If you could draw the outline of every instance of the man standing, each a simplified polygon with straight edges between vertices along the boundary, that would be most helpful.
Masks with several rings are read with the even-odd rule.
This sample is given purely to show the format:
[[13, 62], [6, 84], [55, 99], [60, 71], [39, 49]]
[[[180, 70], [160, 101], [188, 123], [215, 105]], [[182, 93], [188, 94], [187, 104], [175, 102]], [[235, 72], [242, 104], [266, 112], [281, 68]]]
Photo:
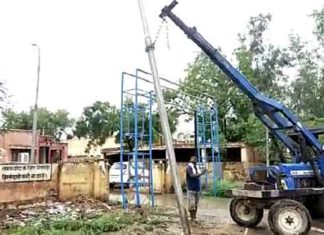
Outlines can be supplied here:
[[192, 156], [189, 163], [187, 167], [186, 173], [187, 189], [188, 203], [188, 207], [190, 215], [192, 221], [195, 221], [198, 207], [199, 200], [201, 189], [201, 184], [200, 179], [201, 175], [205, 174], [206, 173], [206, 169], [201, 170], [197, 167], [196, 162], [197, 164], [197, 158], [194, 156]]

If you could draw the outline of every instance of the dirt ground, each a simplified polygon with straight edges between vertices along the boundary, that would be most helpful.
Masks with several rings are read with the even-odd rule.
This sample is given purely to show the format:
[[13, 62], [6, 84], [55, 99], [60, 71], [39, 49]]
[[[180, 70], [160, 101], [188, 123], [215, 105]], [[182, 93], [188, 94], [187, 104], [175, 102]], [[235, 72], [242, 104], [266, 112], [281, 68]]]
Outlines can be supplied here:
[[[197, 228], [193, 227], [193, 234], [205, 234], [205, 232], [211, 234], [229, 234], [260, 235], [258, 234], [267, 235], [273, 235], [268, 225], [267, 211], [266, 211], [263, 219], [259, 225], [255, 228], [250, 228], [248, 229], [237, 226], [232, 220], [229, 213], [229, 209], [230, 199], [224, 198], [220, 198], [202, 197], [199, 208], [198, 213], [198, 220], [205, 224], [202, 228]], [[312, 227], [309, 235], [324, 235], [324, 219], [314, 219], [312, 223]], [[174, 195], [166, 195], [156, 198], [157, 204], [161, 206], [171, 206], [171, 205], [175, 206], [175, 199]], [[209, 226], [214, 226], [210, 229]]]
[[[199, 225], [192, 225], [192, 230], [193, 234], [223, 234], [221, 235], [230, 234], [259, 235], [260, 234], [265, 235], [269, 235], [273, 234], [269, 228], [267, 220], [267, 210], [261, 223], [255, 228], [250, 228], [248, 229], [237, 226], [232, 220], [229, 213], [229, 204], [231, 199], [226, 198], [222, 198], [202, 197], [199, 207], [198, 213], [198, 217]], [[155, 200], [156, 204], [164, 208], [176, 208], [176, 200], [174, 195], [156, 195]], [[309, 235], [324, 235], [324, 219], [315, 219], [312, 223], [312, 228]], [[180, 227], [179, 229], [177, 234], [181, 234]], [[118, 194], [115, 195], [118, 197]]]
[[[230, 217], [228, 212], [228, 208], [230, 200], [225, 198], [217, 198], [205, 197], [201, 200], [197, 216], [197, 223], [190, 223], [192, 235], [205, 235], [209, 234], [216, 235], [229, 235], [244, 234], [245, 229], [234, 224]], [[167, 210], [172, 213], [171, 217], [173, 217], [168, 223], [166, 227], [158, 230], [153, 233], [147, 233], [145, 234], [177, 235], [182, 233], [180, 222], [176, 208], [176, 200], [175, 195], [171, 194], [166, 195], [156, 195], [154, 199], [155, 199], [155, 205], [159, 207]], [[120, 201], [121, 199], [118, 190], [110, 195], [110, 199], [114, 201]], [[142, 194], [141, 201], [149, 202], [146, 196]]]

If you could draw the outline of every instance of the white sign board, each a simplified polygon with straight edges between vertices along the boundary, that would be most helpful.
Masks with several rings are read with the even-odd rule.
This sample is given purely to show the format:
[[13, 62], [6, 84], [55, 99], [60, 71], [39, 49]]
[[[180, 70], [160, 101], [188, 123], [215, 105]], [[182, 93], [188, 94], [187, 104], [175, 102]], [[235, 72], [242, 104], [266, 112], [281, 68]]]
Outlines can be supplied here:
[[6, 165], [0, 165], [0, 183], [11, 182], [16, 182], [37, 181], [41, 181], [50, 180], [51, 178], [52, 171], [51, 164], [8, 164]]

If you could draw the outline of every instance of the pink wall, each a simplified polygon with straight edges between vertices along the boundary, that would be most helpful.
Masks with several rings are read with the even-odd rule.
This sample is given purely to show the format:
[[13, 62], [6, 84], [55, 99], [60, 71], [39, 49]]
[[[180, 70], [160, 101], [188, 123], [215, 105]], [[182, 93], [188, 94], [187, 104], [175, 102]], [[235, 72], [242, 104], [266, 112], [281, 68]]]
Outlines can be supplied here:
[[[0, 148], [4, 149], [6, 150], [6, 154], [0, 159], [0, 162], [10, 162], [12, 158], [11, 153], [11, 147], [16, 146], [22, 147], [26, 147], [26, 149], [31, 148], [32, 138], [32, 132], [28, 130], [9, 130], [11, 131], [6, 131], [2, 134], [0, 134]], [[39, 132], [38, 134], [37, 132], [36, 141], [36, 146], [34, 146], [38, 149]], [[36, 150], [36, 157], [38, 160], [38, 154]]]
[[[0, 163], [12, 162], [12, 158], [11, 149], [31, 149], [32, 139], [32, 130], [9, 130], [0, 135], [0, 148], [5, 149], [5, 154], [0, 155]], [[50, 151], [53, 150], [61, 150], [62, 154], [61, 155], [63, 161], [67, 159], [68, 149], [68, 145], [64, 144], [58, 143], [46, 136], [41, 136], [38, 131], [36, 136], [35, 157], [38, 163], [39, 155], [39, 148], [43, 146], [44, 147], [48, 147]], [[52, 159], [49, 160], [52, 162]]]

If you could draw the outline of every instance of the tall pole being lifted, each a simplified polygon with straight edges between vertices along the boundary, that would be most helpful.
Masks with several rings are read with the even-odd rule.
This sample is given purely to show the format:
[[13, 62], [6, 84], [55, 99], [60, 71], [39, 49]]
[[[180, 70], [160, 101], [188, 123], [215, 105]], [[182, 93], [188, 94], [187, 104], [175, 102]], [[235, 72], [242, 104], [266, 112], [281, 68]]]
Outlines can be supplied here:
[[153, 79], [156, 98], [157, 100], [158, 107], [160, 119], [162, 129], [165, 140], [166, 147], [172, 178], [173, 187], [174, 187], [181, 221], [184, 234], [186, 235], [190, 235], [190, 228], [188, 220], [187, 213], [183, 199], [183, 194], [175, 157], [175, 154], [172, 141], [172, 137], [168, 120], [168, 118], [161, 87], [160, 84], [157, 67], [154, 54], [154, 46], [151, 39], [148, 26], [147, 20], [146, 20], [144, 8], [142, 0], [138, 0], [138, 3], [142, 21], [143, 26], [146, 49], [148, 56]]
[[39, 90], [40, 72], [40, 49], [39, 45], [34, 43], [34, 44], [31, 45], [37, 48], [38, 56], [37, 72], [36, 91], [34, 108], [33, 112], [33, 116], [32, 135], [32, 142], [30, 159], [29, 160], [31, 164], [35, 164], [37, 163], [35, 155], [35, 149], [37, 145], [36, 143], [37, 141], [37, 125], [38, 107], [38, 100]]

